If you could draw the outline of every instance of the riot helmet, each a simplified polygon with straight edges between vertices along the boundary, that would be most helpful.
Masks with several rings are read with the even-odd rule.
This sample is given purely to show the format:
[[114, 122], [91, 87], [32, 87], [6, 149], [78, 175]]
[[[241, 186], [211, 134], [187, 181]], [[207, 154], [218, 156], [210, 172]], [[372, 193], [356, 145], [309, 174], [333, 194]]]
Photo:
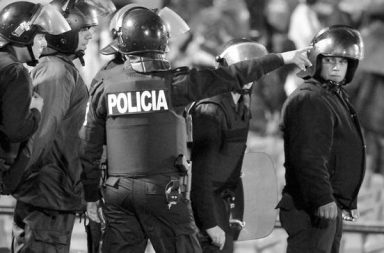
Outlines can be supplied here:
[[38, 4], [27, 1], [17, 1], [19, 2], [14, 2], [7, 5], [0, 11], [0, 48], [9, 43], [19, 46], [29, 46], [33, 44], [33, 39], [37, 33], [44, 33], [59, 34], [70, 30], [69, 25], [61, 14], [59, 10], [48, 4], [46, 5]]
[[144, 7], [137, 7], [129, 10], [129, 12], [123, 14], [121, 18], [121, 25], [120, 29], [116, 31], [118, 34], [118, 47], [120, 52], [124, 54], [155, 53], [165, 53], [168, 43], [169, 35], [165, 25], [161, 18], [154, 12]]
[[126, 55], [130, 62], [133, 69], [138, 72], [143, 72], [162, 71], [170, 69], [170, 65], [168, 61], [164, 56], [168, 48], [168, 43], [169, 39], [185, 32], [189, 30], [189, 26], [185, 23], [183, 19], [169, 8], [165, 7], [158, 12], [136, 4], [128, 4], [115, 13], [110, 23], [110, 27], [113, 41], [99, 52], [103, 54], [113, 54], [117, 52]]
[[316, 79], [321, 80], [320, 74], [321, 70], [321, 61], [322, 57], [340, 57], [348, 59], [348, 67], [345, 78], [344, 85], [351, 81], [356, 70], [359, 62], [363, 57], [364, 49], [362, 37], [358, 31], [348, 26], [342, 25], [335, 25], [323, 29], [313, 38], [311, 44], [312, 48], [307, 53], [308, 59], [311, 61], [312, 65], [305, 70], [298, 73], [297, 75], [302, 78], [305, 79], [312, 77]]
[[230, 41], [225, 44], [221, 54], [216, 57], [216, 61], [222, 66], [226, 66], [242, 61], [248, 60], [254, 58], [260, 57], [265, 55], [268, 53], [266, 47], [261, 44], [251, 40], [244, 38], [234, 39]]
[[[267, 48], [261, 44], [246, 38], [236, 38], [238, 39], [233, 39], [226, 43], [223, 48], [220, 55], [216, 56], [216, 60], [220, 66], [228, 66], [236, 63], [242, 61], [249, 60], [255, 58], [261, 57], [268, 54]], [[251, 92], [251, 87], [252, 82], [243, 86], [243, 90], [239, 93], [245, 94]]]
[[73, 54], [77, 56], [84, 66], [83, 58], [84, 54], [84, 50], [78, 50], [79, 36], [79, 32], [83, 29], [98, 26], [100, 17], [107, 15], [115, 10], [114, 6], [110, 0], [55, 0], [51, 3], [65, 9], [63, 13], [72, 30], [58, 35], [54, 35], [48, 34], [46, 37], [49, 47], [56, 50], [61, 53], [68, 54]]
[[129, 55], [135, 55], [145, 53], [157, 53], [164, 54], [167, 49], [169, 39], [179, 35], [188, 31], [189, 28], [182, 18], [170, 9], [166, 7], [157, 12], [136, 4], [128, 4], [119, 10], [113, 17], [110, 23], [110, 28], [114, 41], [109, 46], [117, 47], [121, 53]]
[[99, 52], [104, 55], [110, 55], [115, 54], [119, 52], [120, 54], [118, 47], [118, 39], [117, 41], [118, 34], [117, 30], [118, 30], [120, 26], [118, 26], [118, 20], [121, 20], [121, 16], [128, 11], [133, 8], [141, 7], [139, 5], [135, 4], [127, 4], [121, 8], [114, 14], [109, 23], [109, 29], [112, 40], [109, 44], [100, 50]]

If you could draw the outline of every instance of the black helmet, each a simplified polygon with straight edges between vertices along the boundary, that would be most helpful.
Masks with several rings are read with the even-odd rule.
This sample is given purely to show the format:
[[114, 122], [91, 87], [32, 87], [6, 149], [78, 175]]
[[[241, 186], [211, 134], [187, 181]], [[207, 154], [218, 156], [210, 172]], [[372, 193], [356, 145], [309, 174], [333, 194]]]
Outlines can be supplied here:
[[240, 39], [235, 39], [231, 40], [225, 44], [221, 54], [216, 57], [216, 61], [222, 66], [226, 66], [242, 61], [263, 56], [268, 53], [266, 47], [261, 44], [246, 38], [242, 38]]
[[113, 17], [110, 24], [110, 27], [114, 41], [101, 51], [104, 53], [109, 55], [117, 48], [120, 53], [131, 55], [147, 53], [163, 54], [167, 51], [168, 39], [183, 33], [189, 30], [189, 27], [182, 18], [170, 9], [166, 7], [163, 8], [158, 12], [153, 11], [143, 6], [135, 4], [128, 4], [119, 10]]
[[106, 46], [99, 51], [101, 54], [106, 55], [110, 55], [119, 53], [120, 54], [118, 47], [118, 34], [117, 30], [121, 29], [118, 27], [120, 27], [118, 23], [121, 23], [121, 17], [127, 12], [133, 8], [141, 7], [140, 5], [134, 4], [127, 4], [121, 8], [114, 14], [109, 23], [109, 28], [112, 41]]
[[123, 14], [121, 29], [117, 31], [118, 35], [118, 48], [121, 53], [126, 54], [153, 53], [165, 53], [168, 44], [169, 34], [165, 24], [161, 18], [154, 12], [144, 7], [136, 7]]
[[70, 27], [64, 18], [57, 9], [50, 5], [43, 5], [25, 1], [19, 1], [6, 5], [0, 12], [0, 48], [6, 44], [10, 43], [21, 46], [29, 46], [33, 44], [33, 39], [37, 33], [46, 33], [59, 34], [70, 30]]
[[166, 7], [157, 12], [151, 10], [145, 7], [135, 4], [128, 4], [115, 13], [110, 23], [110, 27], [113, 41], [99, 52], [106, 55], [118, 53], [126, 55], [133, 69], [138, 72], [145, 73], [156, 71], [165, 71], [170, 69], [170, 65], [168, 61], [165, 57], [165, 53], [167, 49], [169, 38], [182, 34], [189, 30], [189, 27], [181, 17], [170, 9]]
[[87, 28], [92, 27], [98, 25], [99, 21], [99, 16], [107, 14], [115, 10], [111, 6], [111, 2], [106, 0], [103, 1], [107, 6], [102, 5], [100, 1], [94, 0], [70, 0], [69, 2], [60, 0], [56, 0], [51, 3], [60, 6], [67, 5], [64, 15], [69, 24], [72, 30], [59, 35], [52, 35], [48, 34], [46, 37], [47, 42], [49, 47], [54, 49], [62, 53], [71, 54], [75, 54], [79, 53], [79, 56], [83, 56], [84, 52], [76, 52], [77, 46], [78, 48], [79, 33], [83, 28]]
[[312, 64], [312, 66], [303, 71], [299, 72], [298, 76], [306, 79], [310, 77], [319, 78], [321, 63], [320, 65], [321, 58], [325, 56], [340, 57], [346, 58], [348, 61], [348, 67], [345, 79], [345, 84], [351, 81], [355, 72], [359, 62], [363, 57], [364, 49], [362, 37], [358, 31], [348, 26], [342, 25], [334, 25], [321, 30], [313, 39], [311, 43], [312, 47], [307, 53], [308, 57]]

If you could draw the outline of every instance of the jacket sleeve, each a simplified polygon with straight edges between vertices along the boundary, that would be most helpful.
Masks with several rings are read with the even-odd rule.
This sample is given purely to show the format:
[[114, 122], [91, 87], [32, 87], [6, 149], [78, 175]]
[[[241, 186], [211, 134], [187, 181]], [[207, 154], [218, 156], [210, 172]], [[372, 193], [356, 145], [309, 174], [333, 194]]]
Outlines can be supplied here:
[[36, 109], [29, 109], [32, 95], [32, 82], [28, 72], [21, 64], [13, 64], [3, 71], [8, 75], [3, 80], [7, 84], [3, 84], [4, 90], [2, 95], [1, 108], [2, 121], [0, 129], [7, 137], [10, 142], [21, 142], [26, 140], [34, 134], [38, 127], [41, 117], [40, 112]]
[[82, 140], [82, 146], [83, 150], [81, 153], [81, 161], [83, 168], [83, 172], [81, 176], [81, 180], [83, 184], [85, 199], [88, 202], [93, 202], [100, 199], [100, 181], [101, 177], [100, 162], [103, 150], [103, 145], [105, 145], [105, 129], [106, 109], [103, 83], [101, 82], [94, 85], [87, 107], [86, 119], [80, 132], [80, 136]]
[[285, 128], [283, 129], [284, 133], [284, 140], [286, 148], [286, 160], [289, 165], [288, 169], [292, 170], [297, 180], [306, 206], [313, 208], [335, 201], [333, 195], [333, 190], [330, 181], [330, 177], [328, 169], [328, 164], [330, 161], [330, 155], [333, 142], [333, 129], [335, 122], [331, 109], [327, 105], [320, 96], [313, 96], [307, 95], [296, 97], [289, 102], [286, 109], [286, 115], [284, 115]]
[[214, 189], [212, 183], [214, 176], [214, 168], [216, 164], [217, 154], [220, 148], [221, 132], [221, 127], [219, 118], [216, 115], [216, 105], [210, 104], [202, 104], [197, 107], [195, 112], [193, 115], [193, 133], [192, 166], [192, 183], [191, 196], [192, 206], [198, 227], [203, 230], [214, 227], [218, 224], [217, 218], [215, 216], [214, 193]]
[[268, 54], [268, 55], [261, 57], [236, 63], [227, 67], [220, 67], [216, 69], [206, 69], [202, 70], [192, 69], [186, 73], [175, 73], [172, 83], [172, 94], [174, 94], [174, 102], [176, 106], [181, 105], [185, 105], [192, 101], [199, 100], [203, 98], [209, 97], [230, 91], [240, 90], [243, 85], [257, 80], [265, 74], [270, 72], [280, 67], [284, 64], [282, 57], [277, 54]]
[[44, 105], [42, 111], [42, 118], [41, 123], [34, 137], [33, 144], [33, 152], [31, 160], [31, 164], [37, 161], [44, 151], [45, 150], [50, 150], [58, 130], [61, 125], [70, 105], [70, 99], [75, 83], [73, 76], [69, 75], [63, 65], [57, 64], [49, 66], [46, 64], [41, 64], [32, 71], [32, 75], [34, 84], [34, 89], [44, 100]]

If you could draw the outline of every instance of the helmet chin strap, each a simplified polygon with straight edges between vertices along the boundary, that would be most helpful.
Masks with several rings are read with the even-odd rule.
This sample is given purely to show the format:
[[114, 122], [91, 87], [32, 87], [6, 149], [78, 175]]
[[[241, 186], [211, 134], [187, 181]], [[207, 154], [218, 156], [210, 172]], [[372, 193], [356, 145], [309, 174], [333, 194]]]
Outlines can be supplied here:
[[85, 54], [84, 50], [77, 50], [75, 53], [76, 58], [78, 58], [82, 66], [85, 66], [84, 56]]
[[35, 56], [32, 49], [32, 45], [28, 45], [27, 48], [31, 58], [31, 60], [26, 62], [27, 65], [30, 66], [36, 66], [38, 62], [38, 61]]

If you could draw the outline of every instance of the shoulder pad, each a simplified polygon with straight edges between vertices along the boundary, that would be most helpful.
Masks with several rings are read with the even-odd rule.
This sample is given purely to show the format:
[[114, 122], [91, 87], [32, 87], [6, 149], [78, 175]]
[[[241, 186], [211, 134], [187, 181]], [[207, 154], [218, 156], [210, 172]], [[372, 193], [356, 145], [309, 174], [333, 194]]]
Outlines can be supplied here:
[[204, 99], [199, 101], [194, 104], [195, 111], [198, 106], [202, 107], [200, 109], [204, 110], [206, 112], [212, 113], [216, 114], [216, 117], [218, 117], [218, 114], [223, 114], [226, 120], [228, 125], [231, 125], [230, 120], [226, 110], [220, 99], [220, 95], [218, 95], [216, 96]]
[[188, 73], [190, 69], [188, 68], [190, 67], [184, 66], [183, 67], [179, 67], [171, 70], [171, 72], [175, 75], [184, 74]]
[[193, 109], [195, 112], [197, 107], [198, 109], [198, 107], [204, 111], [210, 111], [211, 113], [214, 112], [222, 111], [225, 115], [225, 110], [222, 104], [214, 99], [210, 98], [206, 98], [195, 103], [194, 102]]

